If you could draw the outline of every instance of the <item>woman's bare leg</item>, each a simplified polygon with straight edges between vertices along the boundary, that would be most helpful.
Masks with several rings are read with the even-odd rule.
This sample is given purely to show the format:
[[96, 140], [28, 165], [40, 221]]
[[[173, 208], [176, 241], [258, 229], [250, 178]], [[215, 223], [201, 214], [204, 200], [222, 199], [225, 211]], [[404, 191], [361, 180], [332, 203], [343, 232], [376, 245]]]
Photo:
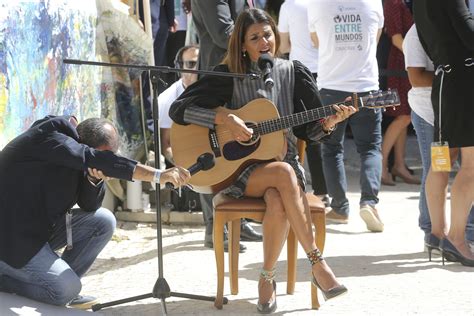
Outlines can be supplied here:
[[[279, 192], [274, 188], [268, 188], [264, 194], [264, 199], [266, 203], [266, 211], [264, 216], [262, 225], [263, 231], [263, 252], [264, 254], [263, 269], [267, 271], [272, 271], [274, 268], [286, 240], [288, 232], [289, 225], [281, 198]], [[268, 302], [273, 298], [274, 300], [273, 284], [264, 280], [263, 278], [260, 278], [258, 287], [259, 291], [259, 302], [263, 304]]]
[[[441, 239], [447, 235], [448, 231], [446, 220], [446, 210], [445, 212], [446, 204], [447, 192], [449, 177], [449, 172], [436, 172], [430, 169], [427, 175], [425, 187], [427, 203], [432, 224], [431, 233]], [[457, 149], [450, 149], [450, 157], [452, 163], [457, 159], [458, 151]]]
[[465, 240], [465, 230], [468, 216], [474, 201], [474, 147], [463, 147], [461, 150], [461, 154], [462, 160], [460, 168], [454, 179], [451, 189], [451, 223], [448, 238], [462, 255], [474, 261], [474, 256]]
[[[409, 124], [411, 119], [409, 115], [401, 115], [396, 117], [395, 117], [391, 123], [388, 127], [383, 137], [382, 150], [382, 178], [389, 179], [390, 176], [388, 170], [388, 159], [390, 152], [395, 145], [398, 141], [401, 135], [404, 131], [406, 134], [406, 128]], [[406, 170], [404, 163], [403, 161], [403, 166]], [[403, 140], [403, 134], [402, 136], [402, 142]], [[395, 157], [397, 154], [395, 151]], [[395, 164], [397, 161], [395, 158]]]
[[[271, 162], [260, 166], [250, 175], [245, 193], [246, 196], [257, 197], [262, 197], [268, 188], [275, 188], [279, 193], [289, 222], [298, 240], [306, 253], [311, 251], [317, 249], [313, 234], [311, 219], [308, 203], [305, 194], [299, 185], [298, 180], [293, 169], [289, 164], [282, 162]], [[323, 289], [328, 290], [339, 285], [333, 273], [324, 260], [320, 264], [312, 265], [312, 270], [314, 275]]]
[[448, 172], [435, 172], [430, 168], [427, 175], [425, 187], [427, 204], [431, 221], [431, 233], [441, 239], [445, 237], [447, 233], [446, 214], [446, 203], [449, 174]]

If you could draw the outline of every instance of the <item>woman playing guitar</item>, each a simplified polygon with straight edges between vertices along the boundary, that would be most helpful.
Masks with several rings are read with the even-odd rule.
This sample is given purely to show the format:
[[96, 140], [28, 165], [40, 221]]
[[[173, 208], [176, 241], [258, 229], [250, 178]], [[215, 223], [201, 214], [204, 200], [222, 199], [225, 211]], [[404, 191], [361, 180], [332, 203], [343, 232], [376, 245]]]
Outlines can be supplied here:
[[[293, 228], [312, 265], [313, 281], [322, 291], [327, 300], [345, 293], [347, 289], [339, 283], [317, 247], [313, 235], [308, 203], [304, 191], [305, 185], [304, 170], [297, 160], [296, 137], [309, 141], [321, 141], [334, 129], [335, 125], [348, 117], [356, 111], [353, 106], [335, 105], [335, 114], [328, 116], [325, 120], [309, 123], [286, 130], [286, 154], [282, 161], [260, 162], [251, 164], [244, 169], [233, 184], [226, 188], [223, 192], [237, 198], [244, 196], [253, 197], [264, 197], [267, 207], [263, 223], [263, 234], [264, 260], [259, 282], [259, 296], [257, 308], [260, 313], [273, 312], [276, 308], [276, 300], [274, 276], [276, 263], [287, 236], [289, 225]], [[170, 116], [178, 124], [195, 124], [212, 129], [216, 126], [224, 125], [234, 140], [238, 142], [250, 141], [254, 132], [242, 119], [225, 109], [235, 110], [258, 98], [267, 98], [275, 104], [280, 115], [283, 116], [322, 106], [318, 89], [310, 71], [298, 61], [289, 61], [276, 58], [263, 65], [273, 80], [273, 85], [266, 85], [263, 80], [222, 78], [211, 76], [204, 76], [186, 90], [171, 107]], [[267, 54], [274, 58], [279, 47], [279, 36], [274, 20], [265, 12], [257, 8], [243, 11], [236, 20], [235, 27], [229, 41], [227, 56], [215, 70], [236, 73], [262, 73], [257, 63], [262, 54]]]

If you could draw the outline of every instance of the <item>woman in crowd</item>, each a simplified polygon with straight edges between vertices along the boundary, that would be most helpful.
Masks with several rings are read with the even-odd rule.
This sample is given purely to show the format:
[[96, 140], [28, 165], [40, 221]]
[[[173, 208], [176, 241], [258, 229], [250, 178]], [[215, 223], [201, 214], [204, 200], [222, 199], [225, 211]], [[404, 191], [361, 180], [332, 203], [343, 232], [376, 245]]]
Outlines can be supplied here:
[[448, 143], [451, 161], [455, 160], [460, 151], [462, 161], [451, 187], [451, 222], [449, 232], [445, 219], [445, 193], [447, 189], [449, 177], [449, 171], [434, 171], [432, 165], [426, 180], [426, 194], [432, 226], [431, 233], [427, 241], [433, 246], [439, 245], [445, 257], [452, 261], [458, 261], [465, 266], [474, 266], [474, 254], [471, 250], [465, 238], [465, 230], [468, 216], [474, 201], [474, 126], [471, 121], [474, 116], [474, 90], [472, 84], [474, 80], [474, 20], [468, 8], [465, 0], [415, 0], [414, 5], [414, 16], [420, 41], [436, 67], [431, 96], [434, 112], [435, 141]]
[[[276, 308], [276, 299], [275, 266], [287, 236], [289, 225], [293, 228], [312, 265], [313, 284], [321, 289], [325, 298], [329, 299], [347, 292], [347, 288], [339, 283], [317, 247], [313, 235], [308, 203], [304, 193], [305, 181], [303, 168], [298, 162], [295, 136], [307, 140], [321, 140], [333, 130], [338, 122], [342, 121], [355, 112], [354, 107], [334, 106], [336, 113], [321, 121], [308, 123], [286, 131], [287, 152], [283, 161], [255, 163], [246, 168], [232, 185], [223, 192], [238, 199], [243, 196], [264, 198], [267, 208], [263, 222], [263, 237], [264, 258], [258, 287], [259, 295], [257, 308], [260, 313], [272, 313]], [[242, 119], [225, 111], [221, 106], [231, 109], [238, 109], [252, 100], [263, 97], [272, 101], [277, 107], [280, 115], [283, 116], [321, 106], [321, 102], [317, 87], [310, 71], [299, 62], [275, 58], [271, 74], [275, 84], [272, 88], [265, 86], [263, 80], [237, 79], [226, 77], [205, 76], [188, 88], [172, 106], [170, 112], [171, 119], [180, 124], [196, 124], [210, 128], [222, 124], [229, 130], [236, 141], [246, 141], [251, 138], [253, 130], [247, 127]], [[279, 47], [279, 36], [274, 20], [265, 12], [259, 9], [250, 9], [241, 13], [235, 23], [235, 27], [229, 42], [227, 54], [222, 63], [214, 70], [235, 73], [260, 73], [257, 62], [262, 53], [267, 53], [274, 57]]]

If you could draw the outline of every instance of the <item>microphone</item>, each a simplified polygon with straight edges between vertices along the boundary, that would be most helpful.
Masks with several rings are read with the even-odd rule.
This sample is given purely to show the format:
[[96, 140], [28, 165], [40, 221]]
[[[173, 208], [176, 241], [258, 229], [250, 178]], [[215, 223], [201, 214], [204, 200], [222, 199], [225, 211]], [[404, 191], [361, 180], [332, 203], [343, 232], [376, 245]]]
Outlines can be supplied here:
[[260, 70], [261, 68], [263, 75], [263, 79], [266, 87], [271, 88], [274, 86], [274, 82], [272, 78], [271, 77], [271, 71], [273, 67], [274, 63], [273, 62], [273, 58], [267, 53], [265, 53], [260, 56], [258, 60], [258, 66]]
[[[193, 175], [200, 171], [207, 170], [208, 170], [214, 167], [215, 163], [214, 155], [208, 152], [207, 153], [201, 154], [197, 159], [196, 163], [195, 163], [188, 168], [187, 168], [191, 175]], [[168, 182], [164, 186], [168, 189], [174, 189], [174, 185], [172, 183]]]

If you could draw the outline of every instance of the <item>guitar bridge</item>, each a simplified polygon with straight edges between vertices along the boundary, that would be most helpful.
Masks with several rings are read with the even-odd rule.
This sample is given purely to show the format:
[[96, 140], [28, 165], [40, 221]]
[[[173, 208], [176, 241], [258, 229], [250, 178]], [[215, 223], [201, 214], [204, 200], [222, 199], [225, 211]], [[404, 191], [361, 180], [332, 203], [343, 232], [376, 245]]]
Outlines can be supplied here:
[[210, 129], [209, 130], [208, 136], [209, 140], [209, 143], [213, 152], [213, 153], [216, 158], [221, 156], [221, 152], [220, 150], [218, 138], [216, 132], [216, 130]]

